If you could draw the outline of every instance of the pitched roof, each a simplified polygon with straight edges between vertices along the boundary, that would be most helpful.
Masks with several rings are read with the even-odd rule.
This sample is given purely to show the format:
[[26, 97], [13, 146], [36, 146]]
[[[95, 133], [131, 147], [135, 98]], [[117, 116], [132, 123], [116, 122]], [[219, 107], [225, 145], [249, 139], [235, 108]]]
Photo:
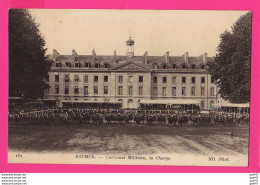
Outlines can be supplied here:
[[[156, 64], [158, 69], [162, 69], [164, 64], [165, 64], [169, 67], [175, 64], [177, 69], [180, 68], [184, 64], [188, 67], [186, 68], [191, 68], [192, 64], [194, 64], [197, 66], [204, 65], [205, 63], [203, 59], [203, 56], [189, 56], [187, 62], [185, 62], [184, 56], [169, 56], [169, 63], [166, 63], [166, 59], [165, 56], [147, 56], [147, 63], [145, 63], [145, 56], [134, 56], [130, 58], [126, 56], [102, 55], [79, 55], [75, 56], [71, 55], [60, 55], [56, 56], [52, 55], [49, 55], [49, 59], [53, 61], [54, 63], [57, 62], [62, 63], [60, 64], [65, 65], [66, 62], [71, 62], [69, 63], [74, 64], [77, 62], [82, 63], [80, 64], [84, 65], [84, 63], [89, 63], [91, 67], [95, 65], [95, 63], [99, 63], [101, 68], [103, 67], [105, 63], [109, 63], [109, 68], [113, 68], [118, 66], [122, 64], [122, 63], [133, 62], [137, 63], [141, 66], [148, 69], [153, 69], [155, 64]], [[207, 62], [212, 61], [214, 57], [207, 57]]]

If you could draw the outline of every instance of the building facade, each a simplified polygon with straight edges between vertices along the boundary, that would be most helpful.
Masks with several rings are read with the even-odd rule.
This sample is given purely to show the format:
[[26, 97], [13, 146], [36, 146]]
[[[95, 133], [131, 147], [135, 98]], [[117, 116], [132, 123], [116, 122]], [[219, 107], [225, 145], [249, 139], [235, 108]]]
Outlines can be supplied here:
[[181, 100], [198, 100], [202, 110], [212, 109], [214, 104], [218, 102], [217, 87], [212, 80], [207, 70], [207, 63], [214, 58], [207, 57], [207, 53], [197, 57], [193, 57], [189, 56], [187, 51], [183, 56], [170, 56], [168, 51], [162, 56], [148, 56], [148, 52], [145, 52], [143, 56], [134, 56], [134, 46], [135, 42], [130, 37], [126, 42], [126, 56], [118, 56], [115, 50], [113, 55], [108, 56], [96, 55], [94, 48], [91, 55], [78, 55], [73, 48], [72, 55], [61, 55], [54, 49], [53, 54], [48, 56], [53, 63], [49, 75], [48, 81], [50, 88], [45, 91], [45, 99], [50, 100], [56, 100], [60, 102], [117, 102], [122, 103], [123, 108], [137, 108], [141, 100], [152, 100], [165, 99], [172, 100], [176, 99]]

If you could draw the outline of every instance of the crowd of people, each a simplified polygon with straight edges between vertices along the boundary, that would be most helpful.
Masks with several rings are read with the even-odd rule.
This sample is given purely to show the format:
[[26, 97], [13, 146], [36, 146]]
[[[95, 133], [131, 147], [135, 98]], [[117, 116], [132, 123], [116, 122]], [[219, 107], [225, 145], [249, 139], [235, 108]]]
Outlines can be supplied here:
[[22, 112], [14, 114], [9, 114], [9, 119], [10, 123], [21, 123], [36, 124], [40, 123], [47, 124], [61, 124], [65, 125], [72, 124], [89, 124], [104, 125], [102, 124], [111, 125], [130, 124], [143, 125], [158, 125], [181, 126], [194, 125], [198, 126], [221, 125], [228, 125], [249, 124], [249, 114], [233, 114], [222, 112], [211, 112], [207, 114], [185, 110], [150, 110], [136, 109], [130, 110], [122, 109], [102, 108], [98, 107], [92, 108], [75, 108], [67, 106], [57, 109], [45, 109], [40, 111], [26, 112]]

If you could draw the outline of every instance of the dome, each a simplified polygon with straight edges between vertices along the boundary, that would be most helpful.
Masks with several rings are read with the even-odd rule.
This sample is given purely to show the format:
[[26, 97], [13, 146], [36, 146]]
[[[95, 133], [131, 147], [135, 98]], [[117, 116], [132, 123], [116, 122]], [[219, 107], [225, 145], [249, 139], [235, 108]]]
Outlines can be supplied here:
[[134, 45], [135, 41], [131, 39], [131, 36], [126, 42], [127, 45]]

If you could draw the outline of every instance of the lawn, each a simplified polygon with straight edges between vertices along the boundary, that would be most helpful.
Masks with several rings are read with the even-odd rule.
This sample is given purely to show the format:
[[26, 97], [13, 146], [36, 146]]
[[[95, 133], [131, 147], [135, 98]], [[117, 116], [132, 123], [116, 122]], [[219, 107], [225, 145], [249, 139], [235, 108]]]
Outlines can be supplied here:
[[162, 153], [173, 154], [185, 154], [202, 155], [219, 154], [233, 155], [248, 154], [249, 126], [222, 126], [200, 127], [179, 127], [157, 126], [116, 125], [105, 125], [101, 126], [95, 125], [69, 125], [65, 127], [61, 125], [52, 126], [48, 125], [21, 125], [9, 124], [9, 151], [37, 152], [86, 152], [94, 154], [133, 154], [137, 155]]

